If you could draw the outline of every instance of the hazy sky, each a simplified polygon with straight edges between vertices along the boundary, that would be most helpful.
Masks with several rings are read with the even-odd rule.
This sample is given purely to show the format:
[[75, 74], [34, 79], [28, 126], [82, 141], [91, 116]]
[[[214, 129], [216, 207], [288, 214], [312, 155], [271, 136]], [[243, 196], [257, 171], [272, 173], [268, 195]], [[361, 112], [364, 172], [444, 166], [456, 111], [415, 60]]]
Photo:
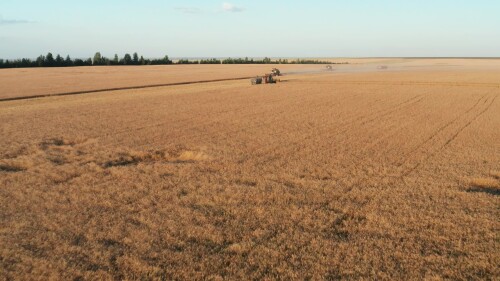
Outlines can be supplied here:
[[97, 51], [110, 57], [117, 53], [121, 56], [136, 51], [146, 57], [159, 57], [167, 54], [172, 57], [237, 57], [244, 56], [301, 57], [408, 56], [500, 56], [500, 0], [324, 0], [294, 1], [277, 0], [227, 1], [195, 0], [191, 1], [165, 0], [54, 0], [50, 1], [34, 0], [0, 0], [0, 58], [36, 57], [49, 51], [75, 57], [90, 57]]

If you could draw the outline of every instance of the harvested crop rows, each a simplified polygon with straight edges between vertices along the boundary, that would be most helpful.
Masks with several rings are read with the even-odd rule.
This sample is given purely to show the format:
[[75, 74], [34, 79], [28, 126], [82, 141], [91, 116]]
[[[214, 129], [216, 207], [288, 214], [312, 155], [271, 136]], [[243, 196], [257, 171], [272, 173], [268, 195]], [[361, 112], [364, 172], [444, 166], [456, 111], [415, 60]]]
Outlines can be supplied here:
[[0, 270], [3, 276], [21, 278], [36, 275], [44, 278], [159, 279], [259, 279], [268, 278], [297, 279], [419, 279], [423, 278], [494, 279], [499, 276], [498, 212], [500, 180], [500, 89], [498, 85], [500, 70], [481, 71], [465, 67], [458, 70], [400, 71], [290, 75], [275, 85], [250, 86], [247, 80], [238, 80], [0, 102]]

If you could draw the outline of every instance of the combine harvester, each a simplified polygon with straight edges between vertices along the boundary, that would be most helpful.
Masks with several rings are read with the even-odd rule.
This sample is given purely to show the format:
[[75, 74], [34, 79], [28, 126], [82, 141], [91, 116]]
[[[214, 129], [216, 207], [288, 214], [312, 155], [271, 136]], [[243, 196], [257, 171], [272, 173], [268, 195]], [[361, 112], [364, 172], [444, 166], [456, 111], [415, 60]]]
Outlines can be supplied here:
[[280, 76], [282, 75], [279, 69], [275, 68], [273, 68], [270, 74], [266, 74], [262, 76], [258, 76], [256, 77], [251, 79], [251, 83], [252, 85], [265, 84], [274, 84], [278, 82], [280, 82], [280, 80], [275, 78], [276, 76]]
[[[251, 84], [253, 85], [266, 84], [274, 84], [281, 81], [277, 78], [275, 77], [281, 76], [283, 75], [279, 69], [277, 68], [272, 68], [270, 74], [266, 74], [262, 76], [257, 76], [253, 78], [251, 78]], [[325, 69], [321, 70], [316, 70], [296, 71], [288, 72], [287, 75], [302, 74], [308, 74], [323, 73], [326, 71], [334, 71], [334, 69], [332, 65], [326, 65]]]

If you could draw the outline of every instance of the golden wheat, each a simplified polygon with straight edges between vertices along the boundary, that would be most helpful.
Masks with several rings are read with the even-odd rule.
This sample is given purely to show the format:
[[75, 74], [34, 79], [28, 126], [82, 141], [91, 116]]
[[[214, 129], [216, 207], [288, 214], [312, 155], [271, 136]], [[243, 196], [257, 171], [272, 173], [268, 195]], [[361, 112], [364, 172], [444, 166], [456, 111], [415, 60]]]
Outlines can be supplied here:
[[[0, 103], [0, 276], [5, 279], [171, 280], [372, 279], [388, 280], [443, 279], [465, 280], [498, 278], [500, 257], [498, 191], [491, 188], [498, 181], [500, 125], [499, 68], [496, 60], [415, 60], [410, 63], [426, 69], [394, 71], [397, 60], [384, 72], [337, 73], [285, 76], [282, 83], [252, 87], [247, 80], [187, 85], [4, 102]], [[30, 94], [37, 91], [74, 90], [82, 85], [24, 86], [26, 81], [60, 73], [61, 69], [46, 69], [24, 75], [18, 70], [0, 71], [3, 94]], [[85, 68], [81, 78], [99, 77], [98, 86], [119, 85], [131, 75], [103, 76], [109, 68]], [[164, 68], [134, 68], [134, 79], [153, 80], [162, 75], [149, 73]], [[193, 76], [227, 75], [209, 67], [178, 70]], [[230, 75], [245, 75], [257, 68], [239, 67], [230, 69]], [[373, 68], [377, 64], [358, 64], [363, 68]], [[9, 91], [18, 87], [26, 92]], [[440, 64], [463, 65], [457, 68]], [[77, 68], [63, 75], [73, 75]]]

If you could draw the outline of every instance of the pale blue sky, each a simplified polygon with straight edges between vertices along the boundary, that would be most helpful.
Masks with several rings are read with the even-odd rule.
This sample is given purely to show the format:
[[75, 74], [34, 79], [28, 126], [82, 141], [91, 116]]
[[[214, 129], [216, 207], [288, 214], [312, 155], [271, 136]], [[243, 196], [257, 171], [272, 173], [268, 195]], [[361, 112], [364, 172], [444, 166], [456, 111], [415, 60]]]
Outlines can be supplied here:
[[36, 57], [49, 51], [75, 57], [90, 57], [97, 51], [108, 57], [119, 54], [138, 52], [146, 57], [159, 57], [167, 54], [173, 57], [238, 57], [242, 56], [303, 57], [443, 56], [500, 56], [500, 0], [312, 0], [308, 1], [262, 0], [207, 1], [115, 0], [54, 0], [50, 1], [32, 0], [0, 0], [0, 58]]

